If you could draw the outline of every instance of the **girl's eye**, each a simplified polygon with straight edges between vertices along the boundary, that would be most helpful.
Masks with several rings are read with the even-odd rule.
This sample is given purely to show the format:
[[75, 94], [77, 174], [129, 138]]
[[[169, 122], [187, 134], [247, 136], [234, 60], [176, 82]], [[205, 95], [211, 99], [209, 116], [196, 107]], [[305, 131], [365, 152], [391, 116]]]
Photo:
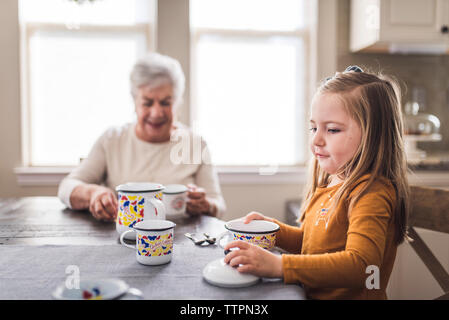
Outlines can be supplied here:
[[340, 129], [329, 129], [327, 130], [331, 133], [337, 133], [341, 131]]
[[313, 127], [309, 129], [312, 133], [315, 133], [316, 131], [318, 129]]

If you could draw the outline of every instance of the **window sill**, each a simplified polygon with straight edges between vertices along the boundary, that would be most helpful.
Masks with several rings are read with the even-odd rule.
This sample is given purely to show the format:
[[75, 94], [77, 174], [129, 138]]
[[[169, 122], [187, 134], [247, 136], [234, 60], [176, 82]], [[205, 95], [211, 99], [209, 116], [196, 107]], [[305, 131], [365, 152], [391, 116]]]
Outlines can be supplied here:
[[[217, 167], [220, 184], [224, 185], [241, 184], [305, 184], [307, 167], [301, 166], [279, 167], [274, 166], [260, 167], [254, 166], [236, 167]], [[14, 169], [17, 179], [18, 186], [58, 186], [60, 182], [74, 167], [18, 167]]]
[[74, 167], [18, 167], [14, 168], [14, 172], [17, 178], [17, 182], [19, 186], [58, 186], [60, 182]]
[[[250, 184], [260, 184], [264, 185], [271, 184], [305, 184], [307, 176], [307, 168], [303, 166], [277, 167], [258, 167], [254, 166], [238, 167], [223, 167], [216, 167], [221, 185], [230, 185], [235, 184], [239, 185]], [[14, 169], [17, 179], [18, 186], [57, 186], [60, 182], [74, 167], [18, 167]], [[409, 176], [409, 184], [416, 185], [449, 188], [449, 171], [434, 171], [418, 170]]]

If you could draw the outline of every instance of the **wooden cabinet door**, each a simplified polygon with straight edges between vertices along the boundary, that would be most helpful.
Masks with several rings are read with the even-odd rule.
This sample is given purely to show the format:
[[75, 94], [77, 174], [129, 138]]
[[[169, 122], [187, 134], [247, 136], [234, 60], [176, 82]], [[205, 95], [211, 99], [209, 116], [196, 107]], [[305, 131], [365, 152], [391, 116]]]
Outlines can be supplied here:
[[381, 4], [380, 23], [380, 39], [383, 41], [408, 41], [411, 43], [440, 43], [444, 44], [449, 42], [449, 33], [442, 33], [441, 28], [446, 25], [449, 29], [449, 0], [382, 0]]

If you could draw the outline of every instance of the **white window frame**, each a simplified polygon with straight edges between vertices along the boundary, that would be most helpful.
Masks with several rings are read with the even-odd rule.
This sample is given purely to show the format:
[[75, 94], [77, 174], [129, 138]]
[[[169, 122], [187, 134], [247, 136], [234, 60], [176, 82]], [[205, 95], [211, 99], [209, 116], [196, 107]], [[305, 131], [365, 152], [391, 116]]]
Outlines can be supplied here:
[[[310, 61], [311, 47], [311, 31], [307, 25], [305, 28], [291, 31], [275, 31], [253, 30], [244, 30], [226, 29], [197, 27], [191, 29], [191, 92], [190, 94], [191, 98], [190, 119], [196, 119], [197, 110], [195, 107], [197, 98], [196, 94], [197, 90], [197, 82], [195, 78], [196, 62], [196, 49], [200, 38], [208, 35], [233, 38], [260, 38], [281, 37], [289, 37], [299, 39], [303, 41], [305, 64], [305, 78], [304, 97], [303, 101], [296, 102], [303, 105], [302, 112], [304, 121], [303, 125], [306, 129], [308, 125], [307, 116], [307, 107], [309, 99], [311, 72], [311, 63], [306, 63]], [[289, 166], [285, 165], [279, 166], [273, 176], [278, 176], [279, 179], [271, 178], [282, 183], [299, 183], [297, 172], [301, 172], [301, 181], [304, 180], [303, 176], [304, 166], [307, 160]], [[259, 169], [264, 169], [257, 165], [247, 166], [230, 165], [228, 166], [218, 166], [219, 172], [227, 173], [232, 172], [235, 174], [246, 172], [246, 174], [253, 174], [260, 171]], [[294, 151], [303, 153], [306, 160], [310, 154], [309, 148], [306, 144], [303, 148], [297, 149]], [[287, 173], [291, 173], [292, 179], [280, 178], [280, 176]], [[241, 179], [231, 179], [237, 181], [241, 181]], [[263, 175], [269, 180], [268, 175]], [[255, 179], [249, 179], [250, 182]], [[304, 135], [307, 135], [305, 130]], [[258, 181], [262, 180], [259, 177]]]
[[[30, 115], [32, 111], [30, 99], [30, 65], [31, 53], [29, 49], [29, 45], [31, 38], [36, 31], [54, 31], [77, 32], [77, 30], [70, 29], [64, 24], [36, 23], [23, 23], [21, 26], [21, 43], [20, 57], [21, 63], [21, 137], [22, 167], [34, 167], [31, 162], [31, 125]], [[83, 24], [79, 30], [83, 32], [102, 33], [141, 33], [145, 35], [146, 43], [146, 50], [154, 50], [155, 45], [154, 36], [155, 32], [150, 23], [131, 25], [91, 25]], [[45, 166], [49, 168], [65, 167], [67, 166]]]

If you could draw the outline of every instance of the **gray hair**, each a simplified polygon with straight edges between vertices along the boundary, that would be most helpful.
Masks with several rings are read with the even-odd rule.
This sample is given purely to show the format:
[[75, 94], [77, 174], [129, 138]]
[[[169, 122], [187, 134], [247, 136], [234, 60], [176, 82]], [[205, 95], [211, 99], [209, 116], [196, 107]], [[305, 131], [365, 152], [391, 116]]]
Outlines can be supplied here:
[[175, 107], [179, 105], [182, 100], [185, 87], [185, 77], [179, 62], [176, 60], [168, 56], [155, 53], [149, 53], [136, 62], [131, 72], [130, 76], [131, 94], [135, 100], [139, 88], [145, 86], [149, 86], [153, 88], [169, 83], [173, 88], [173, 98]]

